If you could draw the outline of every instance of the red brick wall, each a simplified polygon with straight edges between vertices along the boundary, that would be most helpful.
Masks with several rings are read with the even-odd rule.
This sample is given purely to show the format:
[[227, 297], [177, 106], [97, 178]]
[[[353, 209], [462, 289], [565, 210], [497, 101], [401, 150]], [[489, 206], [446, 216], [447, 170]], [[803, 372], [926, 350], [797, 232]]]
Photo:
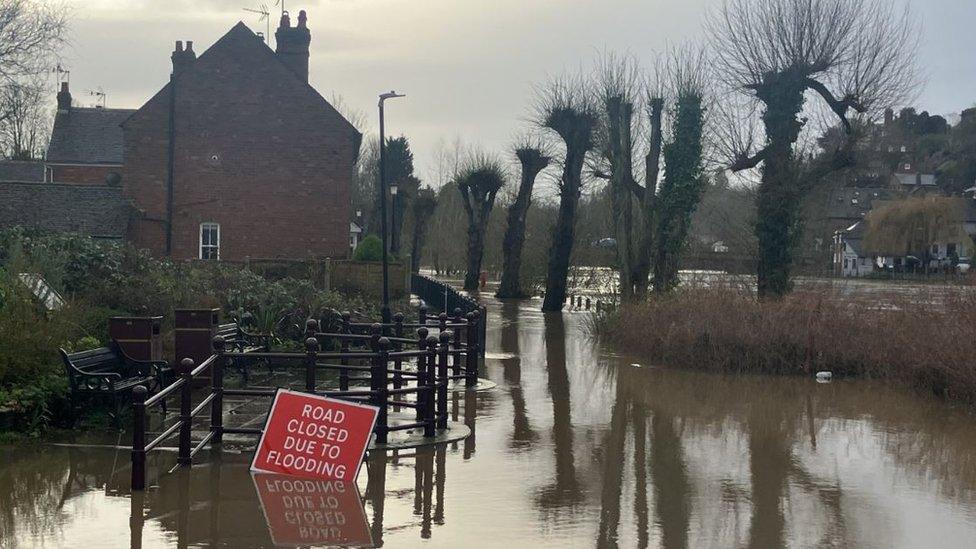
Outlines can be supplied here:
[[122, 166], [99, 166], [67, 165], [49, 164], [52, 171], [52, 181], [58, 183], [72, 183], [92, 185], [97, 185], [106, 184], [106, 177], [111, 171], [122, 173]]
[[[234, 29], [177, 80], [175, 197], [172, 257], [179, 259], [198, 257], [200, 222], [218, 222], [221, 227], [221, 259], [238, 260], [248, 257], [267, 258], [347, 257], [351, 178], [359, 135], [327, 104], [272, 55], [256, 38]], [[166, 88], [124, 124], [125, 162], [123, 177], [124, 192], [143, 213], [131, 222], [130, 240], [160, 256], [164, 253], [166, 208], [168, 92]]]

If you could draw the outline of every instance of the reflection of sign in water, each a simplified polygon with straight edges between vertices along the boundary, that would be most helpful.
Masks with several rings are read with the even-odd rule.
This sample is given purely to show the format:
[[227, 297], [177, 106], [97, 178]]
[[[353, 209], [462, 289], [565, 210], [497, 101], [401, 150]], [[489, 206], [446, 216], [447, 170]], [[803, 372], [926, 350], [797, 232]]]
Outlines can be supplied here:
[[365, 513], [356, 484], [352, 482], [298, 478], [286, 475], [263, 473], [254, 473], [253, 478], [257, 493], [271, 533], [272, 540], [276, 545], [297, 546], [336, 545], [351, 547], [372, 546], [372, 540]]
[[256, 471], [322, 479], [330, 479], [355, 482], [378, 412], [378, 408], [287, 390], [279, 390], [272, 405], [263, 434], [250, 469]]

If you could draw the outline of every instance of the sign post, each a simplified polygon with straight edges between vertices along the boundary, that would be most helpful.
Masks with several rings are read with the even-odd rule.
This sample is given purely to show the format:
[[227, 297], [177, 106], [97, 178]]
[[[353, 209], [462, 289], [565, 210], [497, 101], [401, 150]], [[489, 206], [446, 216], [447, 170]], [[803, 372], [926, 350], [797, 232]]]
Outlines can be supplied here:
[[373, 407], [320, 396], [280, 389], [276, 395], [251, 466], [252, 471], [326, 480], [334, 480], [355, 483], [379, 410]]

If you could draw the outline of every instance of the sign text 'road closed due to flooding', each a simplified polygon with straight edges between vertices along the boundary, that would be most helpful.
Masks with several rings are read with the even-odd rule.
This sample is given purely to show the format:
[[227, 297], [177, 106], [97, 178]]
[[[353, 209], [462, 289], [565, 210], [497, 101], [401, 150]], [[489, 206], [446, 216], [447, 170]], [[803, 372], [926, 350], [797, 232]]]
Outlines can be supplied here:
[[355, 482], [378, 412], [377, 408], [328, 398], [285, 390], [279, 390], [272, 405], [265, 428], [251, 467], [254, 471], [351, 482]]

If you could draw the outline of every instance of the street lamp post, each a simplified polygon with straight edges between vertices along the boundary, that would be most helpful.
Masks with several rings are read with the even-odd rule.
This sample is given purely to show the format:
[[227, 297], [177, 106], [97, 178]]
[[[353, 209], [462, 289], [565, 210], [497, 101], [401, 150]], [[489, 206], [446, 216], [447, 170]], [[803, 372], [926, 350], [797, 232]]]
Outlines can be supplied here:
[[394, 90], [379, 96], [380, 152], [380, 194], [382, 245], [382, 268], [383, 290], [382, 320], [385, 325], [392, 321], [389, 301], [389, 289], [388, 226], [388, 221], [386, 193], [385, 136], [384, 104], [387, 99], [405, 97], [405, 95], [397, 94]]
[[399, 234], [397, 230], [396, 218], [397, 212], [398, 187], [396, 182], [392, 182], [389, 187], [391, 198], [391, 229], [390, 246], [391, 252], [395, 257], [399, 255]]

